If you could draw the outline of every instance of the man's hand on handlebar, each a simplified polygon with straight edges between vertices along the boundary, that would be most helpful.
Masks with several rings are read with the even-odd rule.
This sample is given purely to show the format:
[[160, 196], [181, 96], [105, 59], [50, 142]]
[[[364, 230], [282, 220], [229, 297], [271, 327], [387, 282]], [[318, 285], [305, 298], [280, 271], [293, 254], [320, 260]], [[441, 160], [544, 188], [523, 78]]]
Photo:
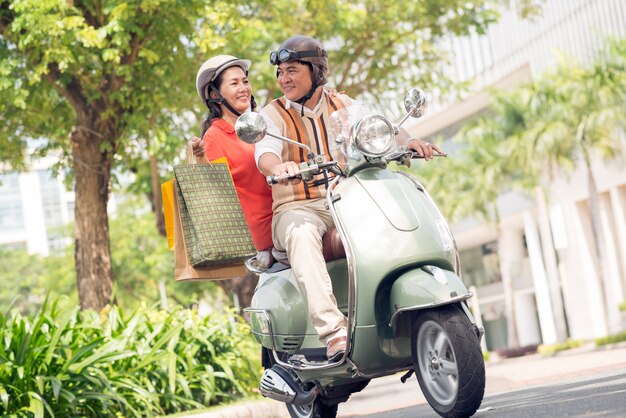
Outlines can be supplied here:
[[285, 185], [289, 184], [294, 185], [298, 184], [302, 180], [298, 177], [300, 170], [298, 164], [292, 161], [288, 161], [283, 163], [277, 164], [272, 170], [272, 175], [277, 178], [282, 177], [278, 184]]
[[436, 145], [416, 139], [412, 139], [407, 143], [408, 147], [426, 160], [430, 160], [437, 154], [441, 155], [445, 155]]

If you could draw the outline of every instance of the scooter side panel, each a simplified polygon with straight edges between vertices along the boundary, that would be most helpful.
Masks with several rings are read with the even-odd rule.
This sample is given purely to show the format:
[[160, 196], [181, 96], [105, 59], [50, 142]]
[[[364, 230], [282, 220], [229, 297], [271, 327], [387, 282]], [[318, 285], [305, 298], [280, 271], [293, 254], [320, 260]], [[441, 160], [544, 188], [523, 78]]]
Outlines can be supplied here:
[[[258, 285], [251, 302], [251, 308], [264, 309], [267, 313], [271, 321], [272, 331], [276, 338], [277, 349], [281, 351], [288, 351], [292, 344], [301, 345], [303, 335], [306, 331], [308, 320], [308, 309], [296, 285], [285, 274], [281, 272], [267, 277]], [[269, 330], [263, 316], [258, 314], [251, 314], [251, 322], [253, 333], [258, 342], [267, 347], [272, 347], [269, 338]], [[283, 340], [282, 336], [293, 336], [292, 342]]]
[[[310, 322], [307, 304], [300, 291], [292, 270], [287, 269], [274, 273], [266, 273], [262, 274], [251, 302], [251, 309], [262, 309], [267, 311], [272, 323], [272, 331], [275, 337], [276, 347], [279, 351], [293, 351], [301, 347], [312, 348], [322, 348], [323, 344], [319, 340], [316, 330]], [[337, 259], [326, 264], [333, 284], [333, 290], [339, 309], [347, 315], [348, 300], [347, 291], [347, 265], [345, 259]], [[266, 347], [272, 348], [267, 325], [263, 322], [263, 315], [253, 313], [250, 318], [253, 333], [257, 341]]]

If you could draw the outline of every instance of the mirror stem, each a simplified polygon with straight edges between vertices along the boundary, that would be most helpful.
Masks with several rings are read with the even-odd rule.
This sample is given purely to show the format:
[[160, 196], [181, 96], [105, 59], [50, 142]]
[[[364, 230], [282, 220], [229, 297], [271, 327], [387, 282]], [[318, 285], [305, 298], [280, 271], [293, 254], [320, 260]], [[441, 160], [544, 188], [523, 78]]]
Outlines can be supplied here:
[[312, 151], [310, 147], [306, 145], [282, 136], [272, 134], [268, 132], [265, 134], [281, 140], [292, 144], [305, 149], [306, 149], [308, 155], [313, 155]]

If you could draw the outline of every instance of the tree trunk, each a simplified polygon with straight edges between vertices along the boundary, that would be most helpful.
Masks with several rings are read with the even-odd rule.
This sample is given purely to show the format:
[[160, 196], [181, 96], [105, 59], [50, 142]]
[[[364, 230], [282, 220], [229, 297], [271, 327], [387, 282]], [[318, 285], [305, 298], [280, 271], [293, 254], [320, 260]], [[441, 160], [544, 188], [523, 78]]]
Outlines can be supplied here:
[[71, 143], [74, 169], [76, 181], [75, 190], [75, 262], [77, 278], [77, 286], [81, 309], [102, 310], [111, 300], [113, 280], [110, 251], [107, 206], [109, 195], [111, 164], [111, 153], [99, 149], [104, 137], [95, 129], [84, 128], [89, 124], [80, 123], [71, 131]]
[[160, 182], [160, 177], [158, 171], [157, 159], [155, 155], [150, 155], [150, 169], [152, 184], [152, 204], [155, 217], [157, 230], [161, 236], [166, 237], [166, 230], [163, 209], [163, 203]]

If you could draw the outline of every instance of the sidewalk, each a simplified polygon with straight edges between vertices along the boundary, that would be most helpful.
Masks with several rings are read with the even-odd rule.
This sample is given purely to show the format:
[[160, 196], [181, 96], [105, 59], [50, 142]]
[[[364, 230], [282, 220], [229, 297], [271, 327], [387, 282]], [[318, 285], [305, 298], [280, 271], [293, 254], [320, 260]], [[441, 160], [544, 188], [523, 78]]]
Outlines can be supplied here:
[[[626, 342], [602, 347], [597, 347], [591, 343], [584, 346], [559, 352], [551, 357], [544, 357], [538, 354], [533, 354], [515, 358], [489, 360], [486, 364], [486, 395], [577, 378], [587, 374], [613, 370], [619, 368], [626, 368]], [[408, 407], [426, 402], [421, 394], [418, 383], [413, 378], [403, 385], [399, 380], [400, 375], [393, 375], [373, 380], [363, 392], [353, 395], [347, 403], [340, 405], [338, 417], [350, 417], [367, 415], [387, 410], [391, 405], [394, 409]], [[271, 400], [258, 400], [235, 405], [227, 405], [214, 411], [176, 417], [183, 418], [288, 418], [289, 415], [283, 403]], [[385, 402], [381, 403], [381, 399], [384, 395]]]

